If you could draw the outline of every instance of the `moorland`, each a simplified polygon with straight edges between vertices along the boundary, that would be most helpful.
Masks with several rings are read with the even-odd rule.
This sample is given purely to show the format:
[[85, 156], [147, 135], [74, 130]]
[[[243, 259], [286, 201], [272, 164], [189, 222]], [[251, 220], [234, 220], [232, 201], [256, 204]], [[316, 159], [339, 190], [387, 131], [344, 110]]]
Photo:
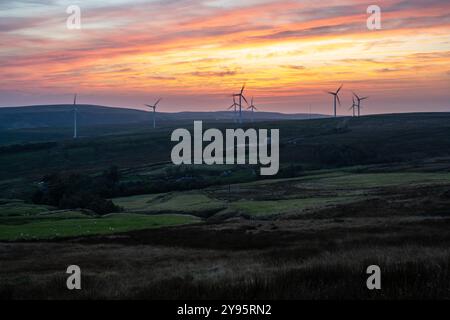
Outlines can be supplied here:
[[[90, 133], [76, 140], [70, 139], [70, 127], [9, 128], [0, 131], [0, 245], [0, 297], [6, 299], [356, 299], [450, 299], [450, 113], [418, 113], [369, 116], [357, 118], [294, 120], [271, 120], [243, 124], [244, 128], [280, 129], [280, 171], [276, 177], [260, 177], [256, 166], [173, 166], [170, 161], [170, 133], [181, 126], [193, 129], [191, 120], [167, 121], [154, 131], [147, 123], [91, 124], [80, 127], [80, 132]], [[83, 290], [74, 292], [65, 288], [66, 267], [75, 264], [83, 271]], [[366, 287], [366, 267], [374, 263], [382, 269], [382, 291], [369, 291]], [[215, 120], [206, 125], [222, 129], [238, 127], [235, 123]]]

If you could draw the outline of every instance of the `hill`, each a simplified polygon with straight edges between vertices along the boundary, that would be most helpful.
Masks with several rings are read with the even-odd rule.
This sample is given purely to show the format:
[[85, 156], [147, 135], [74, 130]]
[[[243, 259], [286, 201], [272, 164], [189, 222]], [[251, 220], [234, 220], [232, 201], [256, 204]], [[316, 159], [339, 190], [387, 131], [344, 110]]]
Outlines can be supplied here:
[[[73, 125], [73, 107], [70, 105], [51, 105], [49, 106], [35, 106], [13, 107], [0, 108], [0, 130], [41, 128], [54, 127], [68, 127]], [[152, 119], [152, 115], [148, 112], [132, 109], [119, 108], [91, 105], [78, 105], [78, 122], [81, 127], [108, 125], [135, 124], [148, 122]], [[179, 113], [157, 113], [156, 116], [160, 122], [175, 121], [190, 121], [194, 120], [215, 121], [226, 121], [233, 120], [233, 112], [181, 112]], [[252, 116], [255, 121], [282, 120], [289, 120], [315, 118], [325, 117], [323, 115], [293, 114], [288, 114], [264, 112], [259, 112], [255, 113], [251, 116], [248, 112], [244, 112], [244, 117], [249, 120]]]
[[[247, 123], [243, 127], [272, 128], [280, 129], [280, 157], [281, 165], [280, 176], [296, 175], [303, 170], [332, 168], [376, 164], [384, 164], [388, 167], [395, 163], [421, 161], [426, 159], [450, 156], [450, 113], [424, 113], [420, 114], [400, 114], [373, 116], [357, 118], [320, 119], [303, 121], [271, 121], [252, 124]], [[2, 168], [0, 175], [0, 190], [11, 192], [15, 190], [12, 185], [19, 187], [26, 180], [36, 181], [46, 174], [68, 170], [80, 172], [97, 173], [114, 165], [129, 176], [133, 183], [144, 179], [147, 186], [154, 185], [162, 188], [161, 182], [153, 179], [151, 172], [157, 171], [158, 180], [170, 166], [170, 154], [173, 144], [170, 140], [171, 132], [179, 123], [154, 130], [145, 126], [127, 127], [120, 133], [116, 127], [104, 127], [111, 134], [74, 140], [67, 134], [67, 139], [41, 142], [0, 146], [0, 164]], [[251, 176], [251, 170], [244, 169], [232, 180], [238, 182], [256, 178]], [[224, 169], [220, 167], [202, 182], [209, 184], [209, 178], [217, 180]], [[233, 124], [218, 123], [213, 125], [223, 129], [236, 126]], [[192, 122], [185, 123], [186, 128], [192, 128]], [[202, 169], [196, 168], [198, 174], [203, 174]], [[183, 177], [183, 172], [174, 176]], [[185, 173], [191, 177], [193, 173]]]

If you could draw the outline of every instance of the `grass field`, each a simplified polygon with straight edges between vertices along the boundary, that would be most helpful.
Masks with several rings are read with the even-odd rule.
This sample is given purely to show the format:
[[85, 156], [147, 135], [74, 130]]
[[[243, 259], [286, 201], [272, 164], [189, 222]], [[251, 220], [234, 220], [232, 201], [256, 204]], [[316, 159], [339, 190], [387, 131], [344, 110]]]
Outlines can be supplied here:
[[335, 170], [317, 174], [315, 173], [295, 179], [285, 179], [263, 182], [246, 183], [232, 187], [224, 194], [214, 187], [203, 191], [174, 192], [160, 194], [136, 196], [113, 199], [114, 203], [122, 207], [127, 214], [98, 218], [91, 212], [84, 212], [73, 210], [56, 210], [52, 207], [27, 204], [20, 200], [3, 200], [0, 204], [0, 240], [29, 239], [46, 239], [54, 237], [64, 237], [123, 232], [145, 228], [198, 222], [211, 216], [224, 214], [228, 217], [241, 216], [253, 219], [266, 219], [272, 217], [289, 216], [306, 214], [310, 215], [322, 210], [332, 210], [337, 206], [343, 206], [363, 202], [378, 196], [378, 191], [387, 188], [407, 188], [412, 185], [417, 186], [436, 186], [450, 184], [450, 173], [403, 172], [399, 173], [352, 173], [347, 171]]
[[393, 186], [410, 185], [415, 184], [413, 185], [437, 184], [441, 183], [448, 184], [450, 181], [450, 173], [441, 172], [439, 173], [423, 173], [408, 172], [404, 173], [388, 173], [366, 174], [346, 174], [341, 176], [319, 179], [313, 183], [320, 184], [318, 185], [334, 188], [357, 188], [361, 189], [368, 188], [380, 188]]
[[44, 206], [31, 204], [27, 204], [22, 201], [14, 201], [10, 202], [5, 200], [6, 203], [0, 205], [0, 217], [17, 216], [33, 216], [39, 214], [47, 213], [52, 208], [48, 206]]
[[22, 224], [14, 225], [0, 225], [0, 240], [6, 240], [10, 241], [19, 240], [37, 240], [94, 235], [111, 234], [124, 232], [132, 230], [138, 230], [168, 226], [180, 225], [199, 222], [199, 219], [186, 215], [161, 215], [149, 216], [134, 214], [116, 214], [98, 218], [93, 218], [81, 217], [81, 219], [75, 219], [71, 218], [62, 220], [30, 221]]
[[[399, 188], [408, 186], [445, 185], [450, 183], [450, 173], [422, 172], [378, 173], [353, 173], [348, 171], [334, 170], [329, 170], [325, 173], [315, 173], [295, 179], [283, 179], [253, 182], [237, 185], [231, 188], [231, 192], [239, 194], [234, 197], [232, 201], [219, 200], [220, 196], [214, 190], [203, 192], [170, 193], [166, 194], [135, 196], [131, 197], [114, 199], [114, 203], [122, 207], [128, 212], [150, 213], [167, 212], [182, 212], [198, 216], [203, 216], [209, 212], [216, 213], [222, 210], [246, 215], [253, 218], [259, 217], [263, 218], [283, 214], [300, 213], [306, 210], [310, 211], [364, 200], [371, 197], [371, 189], [381, 189], [391, 187]], [[261, 195], [269, 190], [273, 199], [274, 192], [278, 200], [263, 201]], [[276, 189], [282, 189], [284, 193], [278, 193]], [[321, 192], [325, 196], [317, 197]]]
[[114, 203], [119, 206], [124, 208], [128, 212], [149, 213], [151, 214], [164, 212], [169, 213], [182, 213], [200, 216], [206, 216], [217, 212], [225, 208], [225, 204], [222, 202], [211, 198], [201, 193], [189, 192], [184, 193], [174, 193], [154, 195], [144, 196], [137, 196], [126, 198], [122, 198], [114, 199]]
[[231, 204], [230, 208], [237, 211], [242, 214], [255, 218], [260, 217], [265, 217], [285, 214], [300, 213], [306, 210], [317, 210], [325, 207], [354, 201], [358, 199], [353, 197], [341, 197], [327, 198], [316, 198], [296, 199], [272, 201], [238, 201]]
[[[261, 299], [450, 299], [450, 141], [450, 114], [366, 116], [356, 119], [331, 119], [258, 123], [259, 128], [281, 128], [281, 173], [272, 179], [263, 179], [253, 174], [254, 167], [219, 167], [175, 168], [168, 163], [170, 128], [153, 131], [146, 130], [67, 141], [60, 140], [50, 144], [0, 147], [0, 164], [4, 169], [0, 174], [0, 191], [4, 199], [0, 199], [0, 298], [14, 299]], [[124, 212], [100, 216], [92, 211], [76, 209], [66, 210], [31, 204], [29, 196], [44, 174], [74, 169], [90, 176], [100, 176], [112, 165], [118, 166], [121, 178], [111, 199]], [[83, 269], [83, 291], [74, 293], [65, 290], [65, 266], [78, 263]], [[382, 270], [382, 292], [370, 292], [365, 288], [366, 266], [378, 264]]]

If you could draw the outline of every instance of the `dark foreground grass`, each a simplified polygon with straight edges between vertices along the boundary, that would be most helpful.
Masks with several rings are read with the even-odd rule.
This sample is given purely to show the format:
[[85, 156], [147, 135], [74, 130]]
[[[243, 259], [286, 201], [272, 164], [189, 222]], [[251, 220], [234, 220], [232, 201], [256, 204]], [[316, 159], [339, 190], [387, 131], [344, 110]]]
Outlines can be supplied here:
[[[46, 242], [0, 243], [0, 298], [9, 299], [239, 299], [450, 299], [450, 245], [449, 219], [441, 218], [406, 218], [353, 219], [344, 223], [331, 220], [311, 221], [298, 220], [267, 222], [245, 222], [211, 225], [198, 225], [136, 231], [122, 234]], [[74, 263], [82, 268], [82, 291], [73, 292], [66, 289], [66, 267]], [[367, 267], [374, 264], [380, 266], [382, 273], [382, 291], [370, 291], [366, 289]]]
[[[144, 299], [148, 298], [157, 299], [183, 299], [187, 297], [197, 299], [339, 299], [450, 299], [450, 250], [436, 250], [428, 248], [388, 248], [371, 250], [328, 253], [304, 262], [296, 266], [287, 266], [270, 271], [244, 275], [231, 279], [225, 279], [214, 282], [199, 282], [192, 278], [177, 278], [164, 281], [138, 292], [133, 298]], [[366, 268], [373, 264], [382, 265], [382, 291], [369, 291], [366, 286]], [[424, 254], [423, 258], [416, 259], [416, 254]]]
[[[442, 248], [418, 247], [407, 246], [401, 247], [363, 249], [344, 251], [329, 252], [295, 263], [290, 263], [273, 268], [269, 260], [263, 263], [255, 256], [251, 259], [239, 255], [227, 256], [228, 260], [234, 259], [233, 263], [225, 265], [230, 270], [222, 270], [223, 257], [217, 256], [219, 263], [215, 265], [212, 261], [196, 263], [197, 273], [185, 273], [182, 268], [190, 269], [194, 266], [190, 263], [167, 266], [165, 271], [172, 271], [169, 275], [153, 271], [151, 266], [119, 271], [112, 266], [101, 273], [87, 272], [83, 277], [83, 291], [71, 292], [65, 289], [65, 276], [63, 272], [53, 272], [38, 274], [25, 274], [4, 280], [0, 289], [0, 297], [4, 299], [183, 299], [255, 299], [394, 299], [450, 299], [450, 250]], [[366, 267], [372, 264], [378, 264], [382, 270], [382, 291], [369, 291], [366, 287]], [[248, 264], [239, 266], [239, 259], [243, 259]], [[249, 264], [254, 269], [248, 270]]]

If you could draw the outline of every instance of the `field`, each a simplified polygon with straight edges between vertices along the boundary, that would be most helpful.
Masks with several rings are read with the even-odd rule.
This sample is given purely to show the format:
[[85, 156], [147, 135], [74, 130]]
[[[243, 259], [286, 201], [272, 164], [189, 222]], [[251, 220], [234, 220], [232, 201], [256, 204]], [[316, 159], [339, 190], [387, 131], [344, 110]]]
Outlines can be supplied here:
[[[0, 174], [0, 188], [3, 194], [0, 200], [0, 297], [10, 299], [332, 299], [450, 299], [450, 123], [448, 114], [423, 114], [367, 117], [352, 120], [343, 128], [341, 120], [330, 119], [258, 124], [269, 128], [279, 125], [282, 131], [281, 172], [276, 178], [263, 180], [252, 174], [254, 167], [219, 167], [174, 168], [166, 160], [171, 146], [165, 142], [170, 129], [162, 129], [154, 133], [146, 131], [85, 139], [77, 142], [65, 141], [47, 145], [17, 146], [0, 155], [0, 162], [8, 168]], [[28, 196], [38, 186], [43, 174], [64, 171], [75, 162], [77, 171], [95, 178], [101, 177], [109, 166], [116, 165], [120, 171], [120, 188], [113, 188], [116, 195], [109, 198], [121, 211], [102, 215], [87, 209], [62, 209], [52, 205], [34, 204]], [[79, 265], [83, 273], [83, 290], [74, 293], [65, 289], [66, 267], [73, 264]], [[368, 291], [366, 268], [374, 263], [382, 269], [382, 291]], [[372, 131], [365, 144], [357, 137]], [[46, 158], [30, 164], [31, 159]]]

